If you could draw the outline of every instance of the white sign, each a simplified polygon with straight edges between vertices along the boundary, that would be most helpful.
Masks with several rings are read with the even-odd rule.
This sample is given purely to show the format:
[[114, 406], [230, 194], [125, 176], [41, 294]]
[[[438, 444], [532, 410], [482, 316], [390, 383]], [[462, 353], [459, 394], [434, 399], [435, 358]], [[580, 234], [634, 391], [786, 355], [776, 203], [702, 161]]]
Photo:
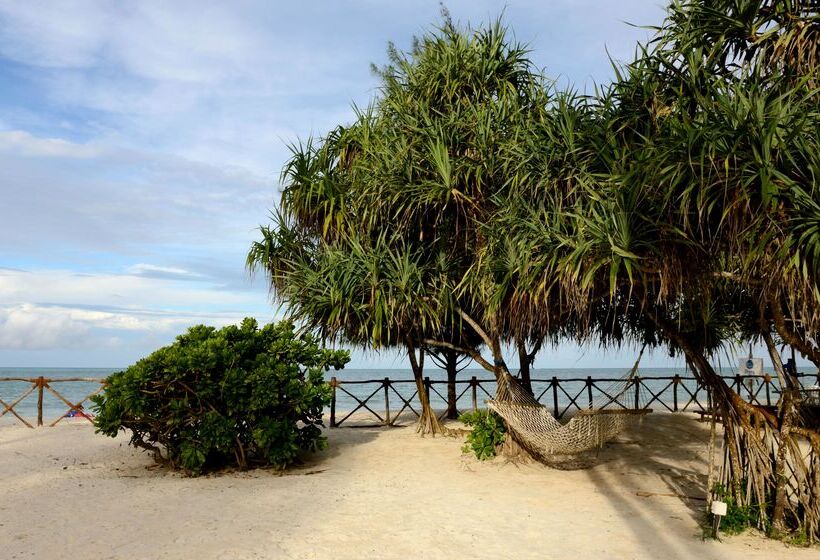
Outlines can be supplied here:
[[739, 365], [738, 374], [744, 376], [763, 376], [763, 358], [744, 358], [740, 360]]
[[711, 513], [718, 516], [725, 516], [727, 513], [727, 503], [719, 501], [713, 501], [711, 504]]

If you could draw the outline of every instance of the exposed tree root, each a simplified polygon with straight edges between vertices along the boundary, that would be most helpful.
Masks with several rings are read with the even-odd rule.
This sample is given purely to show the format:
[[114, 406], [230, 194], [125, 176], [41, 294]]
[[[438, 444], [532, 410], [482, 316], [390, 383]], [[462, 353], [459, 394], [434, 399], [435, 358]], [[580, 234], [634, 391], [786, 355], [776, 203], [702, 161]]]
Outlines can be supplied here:
[[434, 436], [439, 435], [450, 435], [450, 430], [439, 421], [435, 413], [431, 408], [427, 399], [424, 400], [428, 402], [422, 402], [422, 413], [418, 420], [416, 430], [422, 436], [430, 435]]

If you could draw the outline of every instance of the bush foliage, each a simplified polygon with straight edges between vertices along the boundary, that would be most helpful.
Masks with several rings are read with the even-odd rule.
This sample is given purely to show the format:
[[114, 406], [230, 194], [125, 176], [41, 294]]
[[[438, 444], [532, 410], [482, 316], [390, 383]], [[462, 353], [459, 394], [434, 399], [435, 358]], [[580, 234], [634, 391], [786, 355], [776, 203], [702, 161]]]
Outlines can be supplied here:
[[506, 429], [501, 417], [488, 410], [476, 410], [476, 411], [462, 414], [458, 420], [473, 428], [466, 437], [466, 442], [462, 450], [465, 453], [473, 452], [480, 461], [495, 457], [497, 448], [502, 444], [505, 438]]
[[330, 403], [330, 388], [323, 378], [328, 368], [341, 369], [349, 359], [348, 352], [323, 349], [312, 335], [296, 335], [292, 323], [285, 321], [260, 328], [254, 319], [245, 319], [240, 326], [228, 326], [219, 330], [202, 325], [192, 327], [172, 344], [158, 350], [125, 370], [109, 376], [105, 392], [94, 399], [97, 432], [112, 437], [125, 430], [131, 430], [131, 444], [152, 451], [157, 460], [193, 474], [230, 465], [244, 468], [256, 464], [266, 464], [282, 469], [293, 463], [302, 451], [316, 451], [327, 444], [321, 433], [323, 408]]
[[[728, 489], [723, 484], [717, 483], [713, 488], [713, 494], [715, 499], [727, 503], [727, 513], [721, 520], [720, 530], [724, 533], [730, 535], [734, 535], [739, 534], [750, 528], [755, 527], [759, 525], [761, 507], [754, 505], [739, 505]], [[714, 517], [710, 512], [707, 516], [708, 525], [711, 527], [714, 521]]]

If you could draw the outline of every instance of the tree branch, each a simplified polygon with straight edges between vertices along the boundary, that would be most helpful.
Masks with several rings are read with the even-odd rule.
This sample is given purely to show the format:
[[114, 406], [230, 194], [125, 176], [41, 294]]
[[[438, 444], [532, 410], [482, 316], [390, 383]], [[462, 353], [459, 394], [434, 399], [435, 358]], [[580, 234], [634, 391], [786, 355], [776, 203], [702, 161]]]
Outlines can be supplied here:
[[465, 312], [459, 308], [458, 313], [464, 321], [468, 323], [473, 329], [482, 339], [484, 342], [492, 352], [493, 346], [493, 342], [485, 330], [473, 319]]
[[495, 373], [495, 369], [493, 365], [486, 361], [480, 354], [480, 353], [474, 350], [458, 346], [447, 342], [439, 341], [432, 339], [425, 339], [422, 343], [433, 346], [450, 349], [464, 354], [469, 356], [486, 370]]
[[806, 357], [820, 369], [820, 351], [808, 342], [799, 336], [791, 329], [787, 326], [787, 322], [781, 307], [779, 298], [775, 298], [775, 301], [769, 300], [769, 308], [771, 311], [775, 330], [788, 345], [793, 347]]

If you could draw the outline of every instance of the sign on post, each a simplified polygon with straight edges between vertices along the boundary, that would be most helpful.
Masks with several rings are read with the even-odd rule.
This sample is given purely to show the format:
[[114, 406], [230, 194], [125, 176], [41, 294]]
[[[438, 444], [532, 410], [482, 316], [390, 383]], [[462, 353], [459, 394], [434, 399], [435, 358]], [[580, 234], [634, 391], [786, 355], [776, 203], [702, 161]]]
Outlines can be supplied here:
[[740, 360], [738, 374], [742, 376], [763, 376], [763, 358], [750, 358], [744, 358]]

